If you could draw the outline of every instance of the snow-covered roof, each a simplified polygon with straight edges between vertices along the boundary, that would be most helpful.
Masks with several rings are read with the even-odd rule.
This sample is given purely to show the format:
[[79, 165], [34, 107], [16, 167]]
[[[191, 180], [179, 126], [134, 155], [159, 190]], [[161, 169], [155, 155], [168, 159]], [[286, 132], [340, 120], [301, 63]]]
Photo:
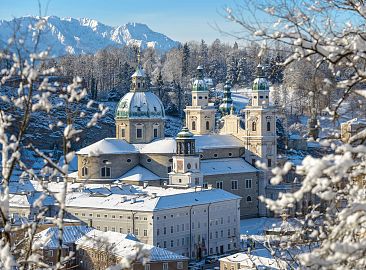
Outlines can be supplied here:
[[246, 173], [257, 172], [258, 170], [253, 166], [247, 162], [242, 158], [225, 158], [223, 159], [218, 159], [202, 160], [201, 163], [201, 171], [203, 175], [208, 175], [227, 174], [242, 173]]
[[145, 73], [143, 69], [139, 66], [138, 67], [131, 77], [131, 78], [136, 77], [145, 77]]
[[196, 149], [200, 150], [205, 149], [210, 149], [221, 148], [219, 149], [227, 148], [231, 148], [244, 147], [243, 143], [238, 139], [235, 137], [231, 135], [223, 135], [214, 134], [210, 135], [195, 135], [194, 137], [196, 140]]
[[133, 146], [135, 145], [130, 144], [124, 140], [113, 138], [105, 138], [95, 143], [83, 148], [76, 152], [79, 155], [97, 156], [103, 154], [121, 154], [134, 153], [138, 153], [137, 149]]
[[220, 259], [220, 261], [232, 263], [240, 263], [240, 269], [269, 269], [273, 270], [278, 269], [287, 269], [288, 265], [285, 261], [279, 259], [275, 259], [267, 249], [256, 249], [249, 254], [242, 252], [231, 255]]
[[[165, 209], [172, 209], [189, 206], [196, 205], [219, 202], [230, 200], [236, 200], [241, 198], [221, 189], [214, 189], [197, 191], [193, 188], [187, 189], [183, 189], [155, 187], [149, 186], [140, 190], [136, 187], [137, 192], [134, 194], [125, 195], [115, 194], [111, 194], [107, 196], [93, 196], [93, 194], [84, 192], [75, 192], [67, 194], [66, 201], [66, 206], [71, 207], [96, 208], [105, 209], [143, 211], [157, 211]], [[151, 195], [156, 194], [156, 197]]]
[[270, 270], [283, 269], [287, 269], [288, 266], [285, 261], [279, 259], [275, 259], [267, 249], [255, 249], [250, 254], [242, 252], [231, 255], [220, 259], [220, 261], [231, 263], [239, 263], [241, 269], [266, 269]]
[[107, 249], [113, 254], [121, 258], [136, 258], [137, 253], [141, 257], [143, 257], [142, 254], [146, 254], [146, 258], [150, 261], [179, 261], [188, 260], [188, 258], [165, 249], [146, 244], [136, 241], [138, 239], [131, 239], [128, 235], [122, 234], [115, 232], [104, 232], [97, 230], [92, 230], [83, 237], [79, 239], [76, 243], [78, 246], [91, 248], [97, 250], [102, 250]]
[[[231, 135], [227, 135], [211, 134], [209, 135], [194, 135], [194, 139], [196, 140], [196, 150], [200, 152], [200, 151], [208, 149], [216, 149], [235, 148], [244, 147], [243, 143], [238, 139]], [[150, 143], [146, 144], [135, 144], [135, 146], [139, 151], [141, 153], [166, 153], [171, 154], [176, 152], [176, 143], [175, 138], [163, 138], [165, 139], [156, 140]]]
[[[40, 232], [35, 235], [35, 244], [42, 248], [55, 249], [59, 247], [58, 237], [59, 229], [58, 227], [50, 227]], [[63, 244], [66, 245], [74, 243], [89, 232], [93, 230], [91, 227], [85, 226], [63, 226]]]
[[138, 151], [141, 153], [167, 153], [171, 154], [176, 152], [176, 142], [174, 138], [163, 138], [165, 139], [155, 140], [147, 144], [135, 144], [135, 147], [140, 150]]
[[[24, 191], [24, 194], [9, 194], [9, 204], [11, 207], [24, 208], [28, 208], [32, 206], [36, 201], [40, 200], [39, 203], [43, 202], [42, 203], [43, 206], [50, 206], [55, 204], [54, 199], [52, 196], [48, 196], [48, 195], [44, 196], [44, 193], [40, 192], [28, 192]], [[41, 200], [39, 199], [42, 198]]]
[[118, 180], [123, 181], [134, 181], [139, 182], [150, 181], [154, 181], [162, 179], [160, 177], [144, 167], [138, 165], [136, 166], [118, 178]]

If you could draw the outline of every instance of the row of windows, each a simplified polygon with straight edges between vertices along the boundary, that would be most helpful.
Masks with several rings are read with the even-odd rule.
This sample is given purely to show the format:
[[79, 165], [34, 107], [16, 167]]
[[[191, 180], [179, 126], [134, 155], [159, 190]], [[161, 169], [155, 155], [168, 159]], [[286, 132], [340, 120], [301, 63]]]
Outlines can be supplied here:
[[[192, 121], [192, 130], [195, 131], [196, 129], [196, 122], [194, 121]], [[206, 130], [210, 130], [210, 125], [209, 121], [206, 121]]]
[[[176, 270], [177, 269], [183, 269], [183, 262], [177, 262]], [[169, 264], [167, 263], [163, 263], [163, 267], [162, 270], [169, 270]], [[145, 263], [144, 270], [150, 270], [150, 264], [147, 263], [146, 265]]]
[[[136, 128], [136, 138], [139, 139], [143, 138], [143, 129], [141, 128]], [[153, 131], [153, 138], [158, 138], [158, 128], [154, 128]], [[125, 128], [122, 128], [121, 131], [121, 137], [124, 138], [126, 137], [126, 133]]]
[[[100, 226], [96, 226], [97, 230], [99, 230], [103, 229], [104, 232], [110, 231], [109, 230], [113, 232], [117, 232], [117, 228], [112, 226], [113, 227], [104, 226], [102, 229]], [[132, 233], [132, 229], [131, 228], [127, 228], [125, 231], [123, 228], [119, 228], [119, 233], [128, 233], [126, 234]], [[140, 234], [140, 230], [137, 228], [136, 228], [133, 233], [137, 236], [141, 235]], [[146, 229], [144, 229], [141, 236], [148, 236], [148, 230]]]
[[[239, 181], [237, 180], [231, 180], [231, 189], [234, 190], [238, 190], [239, 188]], [[245, 179], [245, 189], [251, 189], [252, 187], [252, 179]], [[223, 181], [217, 181], [216, 184], [216, 188], [221, 189], [223, 189]]]
[[[252, 123], [252, 131], [256, 131], [257, 129], [257, 124], [254, 120]], [[271, 131], [271, 124], [268, 120], [266, 127], [267, 131]]]
[[[201, 96], [199, 96], [198, 99], [203, 99], [203, 97]], [[207, 95], [206, 97], [205, 95], [204, 99], [208, 99]], [[196, 96], [193, 96], [193, 99], [196, 99]]]
[[[115, 219], [120, 218], [118, 219], [122, 219], [125, 217], [122, 215], [110, 215], [106, 214], [100, 215], [102, 214], [97, 214], [93, 215], [93, 213], [89, 213], [88, 216], [91, 217], [96, 216], [94, 217], [101, 218], [110, 218]], [[137, 220], [146, 220], [149, 218], [145, 217], [141, 217], [135, 216], [134, 219]], [[86, 215], [86, 213], [81, 213], [80, 215], [83, 217], [87, 216]], [[77, 212], [74, 213], [75, 216], [79, 216], [79, 213]], [[128, 219], [131, 219], [131, 216], [124, 216]]]
[[[220, 219], [210, 220], [210, 226], [213, 226], [214, 224], [217, 225], [221, 224], [222, 226], [224, 223], [224, 219], [222, 216]], [[229, 225], [231, 221], [231, 217], [229, 215], [227, 218], [227, 222]], [[236, 218], [234, 218], [234, 223], [236, 222]]]
[[[230, 157], [233, 155], [230, 151], [228, 154], [229, 158]], [[218, 154], [216, 153], [213, 155], [216, 159], [218, 156]], [[204, 156], [203, 154], [200, 154], [200, 155], [201, 160]]]

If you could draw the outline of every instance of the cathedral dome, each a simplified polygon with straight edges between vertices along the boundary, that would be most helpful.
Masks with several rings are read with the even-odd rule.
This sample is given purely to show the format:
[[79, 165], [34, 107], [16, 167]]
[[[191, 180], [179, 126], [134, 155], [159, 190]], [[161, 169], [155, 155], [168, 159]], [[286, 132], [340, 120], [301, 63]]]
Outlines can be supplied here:
[[203, 72], [203, 68], [202, 66], [198, 66], [197, 68], [198, 76], [196, 80], [194, 82], [192, 87], [192, 91], [197, 92], [201, 92], [208, 91], [208, 87], [204, 79]]
[[161, 101], [158, 96], [153, 93], [149, 91], [145, 91], [141, 92], [130, 92], [124, 95], [119, 102], [117, 106], [115, 116], [117, 119], [146, 118], [157, 119], [161, 119], [165, 117], [164, 107]]

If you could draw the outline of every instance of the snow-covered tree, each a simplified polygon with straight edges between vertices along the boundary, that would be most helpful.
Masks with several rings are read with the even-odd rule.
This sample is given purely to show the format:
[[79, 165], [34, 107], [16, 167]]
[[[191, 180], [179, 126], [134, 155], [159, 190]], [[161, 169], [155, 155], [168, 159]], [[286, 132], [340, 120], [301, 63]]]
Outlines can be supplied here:
[[[301, 252], [294, 256], [302, 269], [366, 269], [366, 198], [365, 194], [366, 164], [365, 146], [366, 130], [363, 130], [350, 138], [347, 144], [325, 140], [320, 142], [333, 151], [319, 158], [307, 156], [296, 169], [296, 173], [303, 176], [300, 188], [296, 191], [282, 194], [278, 200], [272, 200], [268, 198], [261, 198], [267, 205], [270, 210], [281, 213], [301, 202], [304, 197], [310, 194], [318, 196], [323, 202], [311, 206], [302, 223], [301, 228], [279, 245], [283, 253], [294, 247]], [[265, 22], [257, 18], [256, 23], [240, 14], [240, 10], [227, 9], [227, 18], [240, 24], [247, 33], [245, 38], [262, 43], [262, 48], [266, 48], [276, 41], [289, 47], [288, 55], [282, 64], [286, 66], [292, 63], [297, 63], [312, 60], [316, 69], [326, 66], [332, 76], [340, 78], [331, 90], [342, 89], [343, 94], [340, 99], [329, 105], [336, 119], [342, 111], [338, 110], [351, 94], [362, 88], [366, 78], [365, 59], [365, 39], [366, 6], [364, 1], [335, 0], [331, 1], [299, 1], [269, 0], [267, 1], [246, 1], [250, 8], [255, 11], [259, 18], [267, 18]], [[291, 162], [283, 168], [272, 169], [274, 176], [271, 181], [272, 185], [279, 183], [291, 168]], [[316, 81], [314, 85], [318, 87], [329, 83], [330, 77], [326, 76], [323, 80]], [[350, 69], [349, 76], [338, 76], [338, 70]]]

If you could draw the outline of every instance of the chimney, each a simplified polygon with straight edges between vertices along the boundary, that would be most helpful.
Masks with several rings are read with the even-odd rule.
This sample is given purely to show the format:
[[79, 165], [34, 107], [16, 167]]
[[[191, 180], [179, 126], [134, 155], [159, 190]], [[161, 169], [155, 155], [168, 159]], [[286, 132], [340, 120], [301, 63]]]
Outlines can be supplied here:
[[167, 188], [167, 184], [168, 184], [166, 180], [165, 182], [164, 180], [163, 185], [165, 189]]
[[135, 203], [136, 202], [136, 198], [134, 197], [132, 198], [131, 199], [131, 204]]
[[154, 192], [154, 193], [151, 194], [151, 198], [154, 199], [155, 199], [157, 195], [158, 194]]
[[122, 195], [121, 200], [122, 203], [126, 201], [127, 200], [127, 196], [123, 196]]

